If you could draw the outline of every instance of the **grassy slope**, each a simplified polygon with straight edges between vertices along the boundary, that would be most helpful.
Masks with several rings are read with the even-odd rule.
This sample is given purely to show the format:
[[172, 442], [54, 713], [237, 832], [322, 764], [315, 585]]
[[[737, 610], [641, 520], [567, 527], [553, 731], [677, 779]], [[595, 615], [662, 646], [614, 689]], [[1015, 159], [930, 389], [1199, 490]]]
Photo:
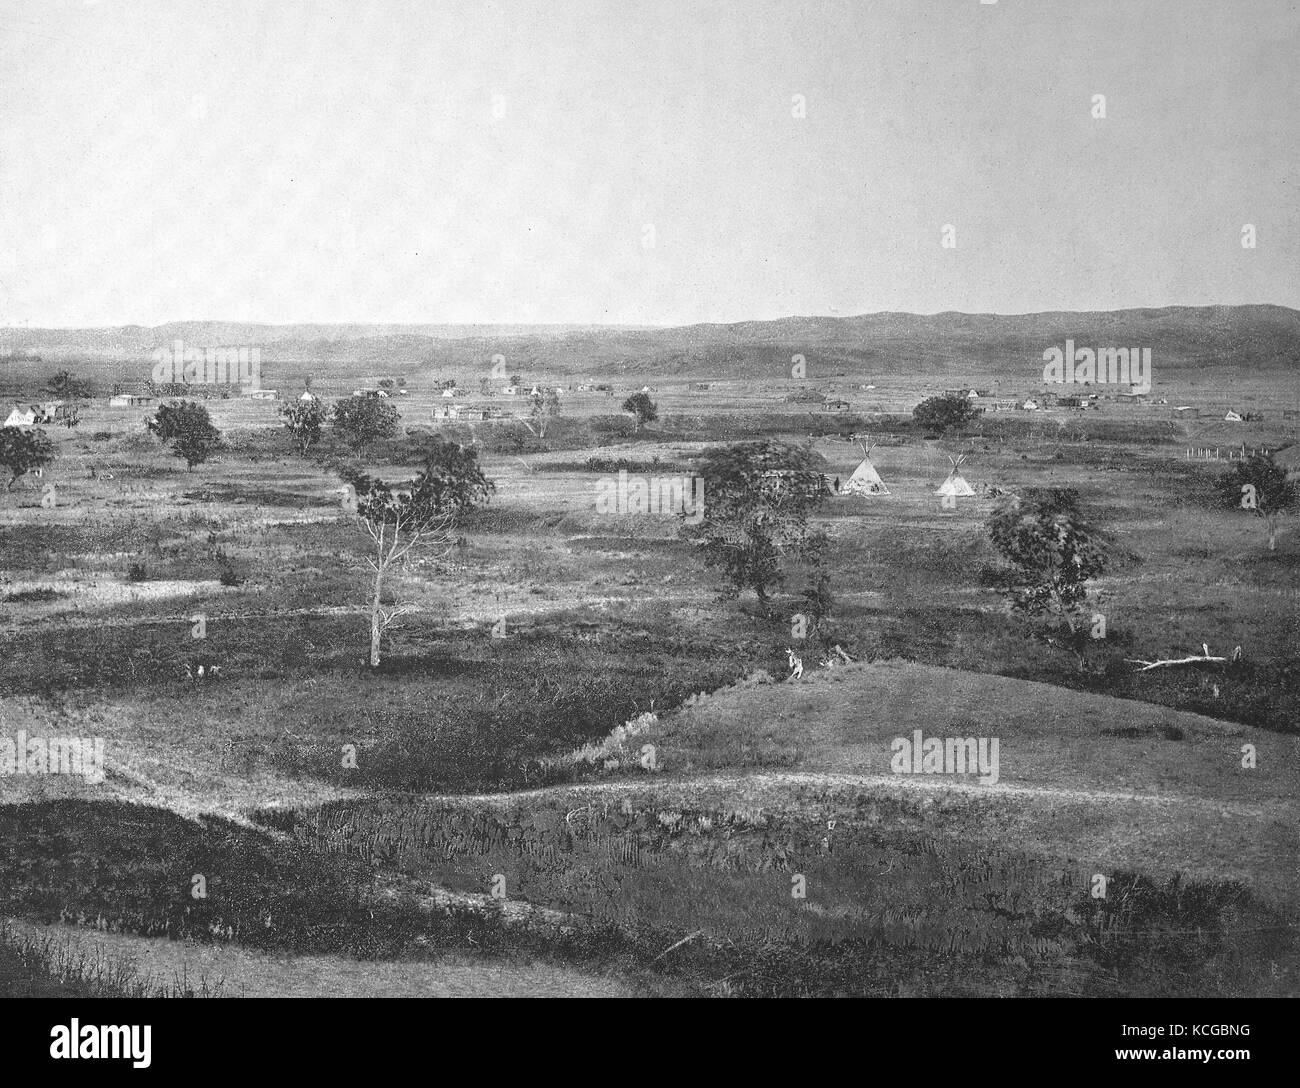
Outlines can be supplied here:
[[[926, 736], [1000, 737], [1001, 781], [995, 786], [969, 785], [980, 794], [995, 798], [1005, 840], [1033, 850], [1091, 857], [1118, 866], [1160, 871], [1178, 870], [1207, 879], [1238, 879], [1276, 905], [1300, 902], [1300, 836], [1296, 802], [1300, 787], [1300, 740], [1187, 713], [1024, 681], [891, 661], [808, 674], [802, 683], [737, 687], [704, 700], [661, 724], [659, 735], [649, 735], [667, 772], [692, 773], [739, 767], [837, 775], [890, 776], [890, 741], [920, 727]], [[1259, 757], [1256, 770], [1242, 770], [1240, 748], [1254, 743]], [[1137, 737], [1107, 736], [1106, 729], [1138, 730]], [[1164, 726], [1182, 731], [1182, 740], [1166, 739]], [[954, 779], [919, 775], [925, 786]], [[908, 789], [918, 780], [911, 776], [892, 776]]]

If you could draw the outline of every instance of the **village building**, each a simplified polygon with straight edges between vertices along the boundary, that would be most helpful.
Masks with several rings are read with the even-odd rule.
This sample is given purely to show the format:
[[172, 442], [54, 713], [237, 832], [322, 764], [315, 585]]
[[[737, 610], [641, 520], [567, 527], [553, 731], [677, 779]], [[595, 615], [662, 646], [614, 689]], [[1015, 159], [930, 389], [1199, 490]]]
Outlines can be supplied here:
[[116, 408], [132, 408], [146, 406], [150, 406], [155, 403], [156, 398], [150, 395], [129, 393], [121, 393], [109, 397], [109, 407]]

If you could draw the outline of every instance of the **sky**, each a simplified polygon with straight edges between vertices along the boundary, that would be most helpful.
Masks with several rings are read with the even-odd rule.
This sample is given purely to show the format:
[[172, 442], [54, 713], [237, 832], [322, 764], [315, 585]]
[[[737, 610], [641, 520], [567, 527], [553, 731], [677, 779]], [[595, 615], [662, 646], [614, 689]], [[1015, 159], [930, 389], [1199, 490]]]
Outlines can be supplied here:
[[204, 319], [261, 322], [678, 324], [888, 311], [1018, 312], [1300, 301], [1300, 0], [500, 0], [0, 0], [0, 326], [100, 326]]

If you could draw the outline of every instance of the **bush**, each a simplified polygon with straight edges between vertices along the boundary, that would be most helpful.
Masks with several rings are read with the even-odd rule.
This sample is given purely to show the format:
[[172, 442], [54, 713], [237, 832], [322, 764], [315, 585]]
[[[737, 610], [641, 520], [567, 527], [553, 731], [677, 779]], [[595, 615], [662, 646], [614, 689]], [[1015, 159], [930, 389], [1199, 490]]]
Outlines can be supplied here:
[[127, 571], [127, 580], [134, 583], [145, 582], [148, 578], [148, 573], [144, 563], [137, 561], [131, 563]]
[[962, 426], [974, 419], [977, 414], [977, 410], [964, 395], [933, 396], [924, 400], [913, 410], [913, 417], [917, 425], [928, 430], [942, 433]]

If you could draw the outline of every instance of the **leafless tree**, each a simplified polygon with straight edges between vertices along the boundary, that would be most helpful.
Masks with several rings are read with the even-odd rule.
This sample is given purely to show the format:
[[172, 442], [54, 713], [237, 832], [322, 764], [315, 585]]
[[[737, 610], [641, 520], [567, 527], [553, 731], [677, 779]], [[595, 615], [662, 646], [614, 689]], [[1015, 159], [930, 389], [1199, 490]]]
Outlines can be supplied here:
[[366, 479], [357, 489], [356, 512], [359, 523], [369, 536], [376, 550], [366, 561], [374, 573], [373, 593], [370, 610], [371, 630], [369, 664], [374, 668], [380, 664], [382, 638], [398, 618], [410, 612], [410, 607], [384, 608], [382, 602], [384, 581], [392, 569], [417, 550], [436, 552], [438, 559], [445, 556], [456, 546], [452, 531], [456, 523], [456, 512], [437, 509], [435, 505], [421, 499], [419, 487], [413, 481], [411, 490], [395, 490], [382, 481]]

